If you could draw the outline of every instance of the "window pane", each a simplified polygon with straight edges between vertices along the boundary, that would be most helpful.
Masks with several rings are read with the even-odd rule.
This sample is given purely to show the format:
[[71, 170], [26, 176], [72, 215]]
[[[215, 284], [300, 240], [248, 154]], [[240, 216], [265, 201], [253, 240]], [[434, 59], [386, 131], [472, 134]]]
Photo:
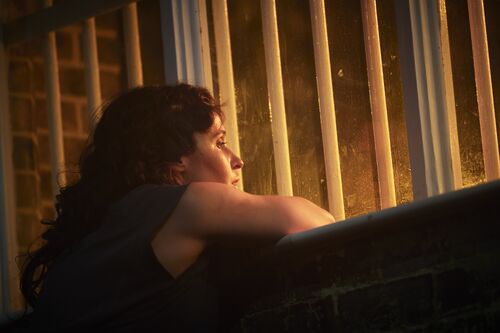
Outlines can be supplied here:
[[328, 29], [333, 84], [339, 141], [340, 160], [346, 213], [346, 217], [357, 215], [380, 209], [373, 135], [367, 77], [362, 24], [359, 1], [343, 0], [331, 0], [325, 1]]
[[457, 120], [457, 124], [462, 171], [463, 185], [468, 186], [474, 185], [485, 181], [485, 177], [479, 119], [475, 85], [474, 71], [467, 4], [467, 0], [455, 0], [446, 2], [451, 56], [456, 107]]
[[292, 176], [294, 195], [302, 196], [327, 209], [328, 205], [327, 191], [320, 118], [315, 74], [314, 53], [312, 41], [312, 33], [308, 1], [298, 0], [278, 0], [277, 5], [277, 11], [284, 90]]
[[243, 1], [233, 0], [228, 2], [228, 11], [231, 40], [237, 109], [240, 138], [240, 146], [242, 158], [245, 162], [244, 173], [244, 183], [245, 191], [258, 194], [266, 194], [277, 193], [275, 174], [272, 137], [266, 78], [265, 61], [262, 31], [260, 1]]
[[391, 149], [393, 164], [396, 195], [397, 204], [405, 203], [413, 200], [411, 169], [409, 158], [408, 143], [405, 114], [403, 106], [403, 100], [400, 71], [400, 64], [399, 49], [397, 41], [397, 31], [394, 0], [385, 0], [383, 1], [377, 1], [377, 10], [382, 57], [386, 99], [391, 145]]

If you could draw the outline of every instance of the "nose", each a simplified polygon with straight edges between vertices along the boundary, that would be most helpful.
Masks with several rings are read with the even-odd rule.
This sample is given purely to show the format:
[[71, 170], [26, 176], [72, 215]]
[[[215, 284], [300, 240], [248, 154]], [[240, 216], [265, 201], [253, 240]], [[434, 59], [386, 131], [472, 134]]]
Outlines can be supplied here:
[[237, 169], [241, 169], [244, 165], [244, 163], [242, 159], [238, 156], [233, 153], [232, 152], [231, 164], [231, 168], [236, 170]]

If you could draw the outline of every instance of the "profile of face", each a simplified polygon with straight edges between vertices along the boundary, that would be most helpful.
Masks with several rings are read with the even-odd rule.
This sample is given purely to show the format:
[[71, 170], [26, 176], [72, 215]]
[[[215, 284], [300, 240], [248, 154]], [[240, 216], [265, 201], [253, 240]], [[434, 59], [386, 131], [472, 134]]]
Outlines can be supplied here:
[[174, 169], [174, 179], [176, 183], [180, 185], [192, 182], [215, 182], [222, 183], [234, 186], [239, 181], [242, 167], [245, 163], [226, 146], [225, 137], [226, 132], [223, 124], [219, 116], [215, 114], [212, 126], [206, 132], [194, 133], [194, 140], [197, 147], [193, 153], [182, 156], [179, 164]]

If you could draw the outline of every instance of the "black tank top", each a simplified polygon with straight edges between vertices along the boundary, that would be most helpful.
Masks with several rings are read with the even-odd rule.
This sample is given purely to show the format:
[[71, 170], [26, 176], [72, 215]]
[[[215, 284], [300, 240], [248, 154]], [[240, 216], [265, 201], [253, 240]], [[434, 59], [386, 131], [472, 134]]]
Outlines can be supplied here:
[[207, 277], [208, 256], [204, 254], [187, 270], [175, 279], [158, 262], [150, 244], [155, 233], [165, 222], [176, 206], [187, 186], [142, 185], [129, 193], [110, 208], [104, 224], [96, 231], [90, 234], [69, 252], [64, 255], [53, 264], [44, 283], [39, 302], [30, 322], [31, 331], [52, 332], [99, 331], [110, 332], [217, 332], [219, 303], [216, 290]]

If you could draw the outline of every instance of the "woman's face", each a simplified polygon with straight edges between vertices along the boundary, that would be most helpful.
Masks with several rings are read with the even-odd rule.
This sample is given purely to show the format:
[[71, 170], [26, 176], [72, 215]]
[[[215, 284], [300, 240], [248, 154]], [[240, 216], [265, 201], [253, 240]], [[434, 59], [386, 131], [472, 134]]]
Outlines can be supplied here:
[[181, 158], [185, 168], [183, 173], [184, 183], [196, 181], [208, 181], [236, 185], [240, 178], [241, 169], [243, 166], [243, 161], [237, 156], [226, 146], [225, 137], [225, 129], [221, 121], [220, 117], [216, 115], [213, 124], [206, 133], [194, 133], [194, 138], [196, 146], [196, 150], [191, 154]]

